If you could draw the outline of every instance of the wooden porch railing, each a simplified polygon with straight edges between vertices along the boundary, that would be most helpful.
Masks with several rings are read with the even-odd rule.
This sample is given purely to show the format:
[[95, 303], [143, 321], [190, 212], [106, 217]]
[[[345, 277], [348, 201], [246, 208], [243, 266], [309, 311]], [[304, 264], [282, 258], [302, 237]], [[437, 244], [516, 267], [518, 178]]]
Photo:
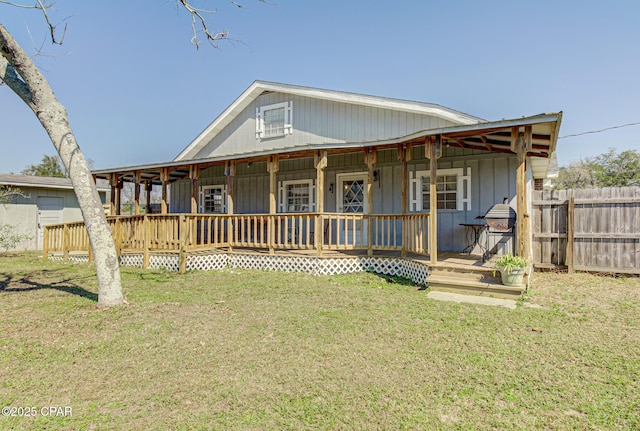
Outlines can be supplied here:
[[[118, 216], [108, 218], [118, 253], [144, 253], [144, 265], [148, 265], [148, 257], [150, 252], [179, 252], [181, 256], [188, 252], [221, 248], [231, 249], [235, 247], [267, 249], [273, 254], [276, 250], [316, 250], [320, 256], [323, 250], [368, 250], [370, 254], [375, 250], [400, 251], [406, 253], [428, 254], [428, 213], [371, 215], [335, 213], [296, 213], [271, 215], [265, 214], [222, 215], [206, 214], [181, 214]], [[62, 253], [66, 260], [71, 252], [90, 251], [89, 242], [83, 222], [45, 226], [43, 252], [45, 258], [51, 253]]]

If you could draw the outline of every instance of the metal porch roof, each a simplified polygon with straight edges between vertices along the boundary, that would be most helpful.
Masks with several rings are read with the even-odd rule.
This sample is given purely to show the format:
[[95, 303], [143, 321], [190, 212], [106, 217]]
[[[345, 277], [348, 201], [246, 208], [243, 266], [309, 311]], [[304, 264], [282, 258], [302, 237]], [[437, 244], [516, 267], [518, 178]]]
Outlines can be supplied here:
[[141, 182], [150, 181], [154, 184], [160, 184], [160, 171], [164, 168], [169, 168], [169, 183], [189, 177], [190, 165], [218, 165], [228, 161], [257, 161], [276, 154], [303, 157], [309, 157], [314, 150], [354, 151], [369, 147], [391, 147], [398, 144], [423, 144], [426, 137], [442, 135], [442, 144], [491, 152], [511, 153], [511, 129], [516, 128], [523, 132], [525, 126], [531, 126], [533, 135], [532, 148], [527, 152], [532, 161], [532, 168], [536, 177], [545, 177], [550, 158], [555, 150], [563, 112], [556, 112], [526, 117], [488, 122], [480, 122], [443, 128], [423, 130], [412, 134], [382, 141], [355, 142], [343, 144], [334, 144], [304, 145], [282, 151], [278, 150], [234, 154], [229, 156], [198, 159], [181, 160], [97, 170], [93, 171], [97, 178], [109, 178], [111, 174], [116, 173], [125, 181], [134, 181], [135, 173], [139, 173]]

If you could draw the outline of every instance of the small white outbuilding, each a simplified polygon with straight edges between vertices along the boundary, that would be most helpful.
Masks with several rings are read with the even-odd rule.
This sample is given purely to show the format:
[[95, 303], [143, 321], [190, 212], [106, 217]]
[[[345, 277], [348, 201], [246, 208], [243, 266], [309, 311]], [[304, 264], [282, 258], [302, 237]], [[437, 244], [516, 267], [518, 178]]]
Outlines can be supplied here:
[[[9, 225], [14, 226], [14, 232], [28, 238], [17, 244], [16, 250], [41, 250], [44, 227], [46, 225], [78, 221], [82, 221], [82, 215], [70, 178], [63, 178], [8, 174], [0, 174], [0, 186], [9, 186], [21, 190], [21, 195], [12, 195], [10, 203], [0, 204], [0, 225]], [[107, 189], [97, 186], [102, 203], [106, 201]]]

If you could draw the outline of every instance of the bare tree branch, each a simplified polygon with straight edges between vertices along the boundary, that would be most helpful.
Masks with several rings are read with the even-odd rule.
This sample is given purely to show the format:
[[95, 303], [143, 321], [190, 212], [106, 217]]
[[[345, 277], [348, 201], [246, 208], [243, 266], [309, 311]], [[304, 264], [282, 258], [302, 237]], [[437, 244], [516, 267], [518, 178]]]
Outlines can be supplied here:
[[66, 34], [67, 25], [65, 24], [64, 30], [62, 36], [62, 37], [58, 42], [56, 39], [55, 32], [56, 26], [52, 24], [47, 13], [47, 9], [55, 4], [53, 3], [45, 7], [41, 0], [37, 0], [39, 6], [38, 8], [42, 10], [44, 16], [50, 31], [51, 39], [54, 44], [62, 45], [64, 38]]
[[[213, 47], [218, 48], [217, 41], [224, 40], [230, 40], [226, 29], [219, 32], [214, 32], [212, 28], [210, 29], [204, 14], [213, 14], [217, 12], [216, 10], [209, 10], [199, 9], [191, 5], [190, 0], [177, 0], [191, 16], [192, 20], [192, 26], [193, 36], [191, 41], [199, 50], [200, 41], [198, 38], [198, 26], [204, 34], [207, 40]], [[229, 3], [239, 8], [245, 8], [245, 6], [235, 0], [228, 0]], [[257, 0], [266, 4], [271, 4], [266, 0]]]
[[196, 29], [198, 20], [202, 30], [210, 44], [216, 48], [219, 47], [214, 43], [217, 41], [226, 39], [228, 34], [227, 29], [217, 33], [211, 31], [208, 26], [207, 22], [203, 15], [204, 14], [212, 14], [217, 11], [209, 11], [195, 8], [190, 4], [188, 0], [179, 0], [180, 4], [191, 14], [193, 35], [191, 42], [199, 49], [200, 42], [197, 36], [198, 30]]
[[[42, 5], [27, 5], [15, 3], [5, 0], [0, 0], [0, 3], [6, 4], [12, 6], [28, 9], [41, 9]], [[50, 8], [55, 4], [51, 4], [46, 6], [46, 8]]]
[[66, 34], [67, 24], [65, 23], [61, 38], [57, 40], [56, 34], [56, 30], [57, 24], [55, 25], [52, 23], [46, 10], [49, 9], [55, 5], [55, 3], [45, 4], [46, 0], [44, 2], [41, 0], [36, 0], [37, 4], [33, 5], [27, 5], [15, 3], [5, 0], [0, 0], [0, 3], [21, 8], [30, 9], [37, 9], [42, 11], [44, 17], [46, 22], [49, 29], [51, 40], [53, 44], [62, 45], [64, 38]]

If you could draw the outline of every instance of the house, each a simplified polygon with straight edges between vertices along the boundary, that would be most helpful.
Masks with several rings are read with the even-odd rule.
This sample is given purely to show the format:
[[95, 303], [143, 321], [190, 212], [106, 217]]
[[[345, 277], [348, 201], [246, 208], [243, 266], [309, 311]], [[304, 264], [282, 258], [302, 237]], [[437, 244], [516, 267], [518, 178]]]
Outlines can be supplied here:
[[[21, 190], [21, 195], [14, 195], [9, 203], [0, 205], [0, 224], [11, 225], [15, 227], [15, 233], [27, 238], [17, 244], [17, 250], [42, 250], [44, 226], [54, 224], [82, 221], [82, 214], [70, 179], [66, 178], [48, 177], [8, 174], [0, 174], [0, 186], [9, 186]], [[105, 202], [108, 188], [100, 187], [99, 192], [102, 202]]]
[[[440, 105], [269, 82], [255, 81], [243, 93], [171, 161], [93, 171], [96, 178], [109, 180], [112, 190], [111, 213], [118, 216], [122, 183], [134, 183], [137, 203], [146, 190], [147, 203], [153, 186], [162, 188], [161, 215], [144, 220], [154, 225], [144, 229], [130, 220], [121, 219], [120, 250], [145, 255], [135, 262], [153, 260], [154, 251], [166, 261], [168, 251], [173, 250], [181, 269], [198, 267], [207, 250], [236, 255], [264, 255], [262, 263], [286, 255], [288, 263], [302, 256], [320, 258], [340, 252], [345, 256], [424, 256], [434, 266], [438, 260], [438, 253], [467, 251], [476, 254], [515, 252], [528, 257], [531, 248], [528, 230], [528, 198], [531, 188], [542, 187], [555, 149], [562, 112], [495, 121], [487, 121]], [[501, 232], [486, 230], [483, 217], [492, 206], [506, 201], [517, 219]]]

